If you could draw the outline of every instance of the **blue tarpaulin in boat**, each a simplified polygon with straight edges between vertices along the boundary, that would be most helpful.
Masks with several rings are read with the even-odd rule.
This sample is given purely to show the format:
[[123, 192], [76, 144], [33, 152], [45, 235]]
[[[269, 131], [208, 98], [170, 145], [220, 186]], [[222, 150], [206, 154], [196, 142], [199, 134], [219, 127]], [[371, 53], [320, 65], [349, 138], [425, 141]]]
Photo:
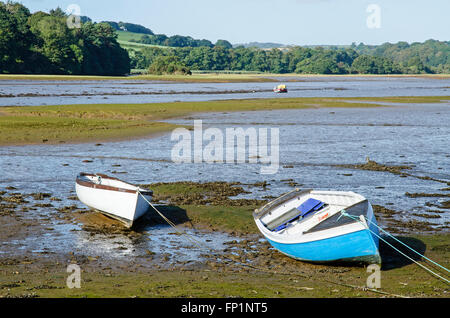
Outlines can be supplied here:
[[324, 206], [324, 202], [311, 198], [310, 198], [300, 205], [297, 209], [300, 212], [296, 214], [291, 218], [282, 224], [276, 227], [273, 231], [279, 231], [285, 228], [286, 228], [287, 224], [300, 217], [303, 217], [312, 212], [318, 211], [319, 210]]
[[300, 212], [300, 216], [302, 216], [302, 217], [314, 211], [316, 211], [323, 207], [324, 203], [322, 201], [311, 198], [310, 198], [303, 203], [297, 208]]

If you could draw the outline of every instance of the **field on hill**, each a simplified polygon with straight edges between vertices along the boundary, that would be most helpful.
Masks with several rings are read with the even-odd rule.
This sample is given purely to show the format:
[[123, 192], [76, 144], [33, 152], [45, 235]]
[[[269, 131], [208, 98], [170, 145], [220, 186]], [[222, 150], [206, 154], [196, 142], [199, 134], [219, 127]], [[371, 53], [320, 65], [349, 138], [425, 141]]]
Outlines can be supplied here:
[[154, 47], [163, 48], [169, 48], [168, 46], [164, 46], [147, 44], [135, 42], [132, 40], [140, 40], [140, 38], [145, 34], [125, 31], [115, 31], [119, 34], [117, 40], [121, 47], [125, 49], [129, 49], [140, 50], [147, 47], [156, 48]]

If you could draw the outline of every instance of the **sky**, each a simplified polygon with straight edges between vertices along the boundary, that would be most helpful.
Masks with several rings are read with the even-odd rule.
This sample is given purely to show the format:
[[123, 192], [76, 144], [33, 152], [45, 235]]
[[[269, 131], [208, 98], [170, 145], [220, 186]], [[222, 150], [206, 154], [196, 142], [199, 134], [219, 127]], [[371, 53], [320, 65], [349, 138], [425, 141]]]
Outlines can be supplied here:
[[190, 36], [197, 39], [207, 39], [213, 42], [219, 39], [225, 39], [234, 44], [253, 42], [271, 42], [294, 45], [348, 45], [352, 43], [378, 44], [401, 41], [412, 42], [422, 42], [428, 39], [450, 41], [450, 0], [272, 0], [18, 0], [32, 11], [47, 11], [60, 6], [65, 11], [71, 3], [78, 5], [82, 15], [90, 17], [94, 22], [107, 21], [120, 21], [140, 24], [159, 34]]

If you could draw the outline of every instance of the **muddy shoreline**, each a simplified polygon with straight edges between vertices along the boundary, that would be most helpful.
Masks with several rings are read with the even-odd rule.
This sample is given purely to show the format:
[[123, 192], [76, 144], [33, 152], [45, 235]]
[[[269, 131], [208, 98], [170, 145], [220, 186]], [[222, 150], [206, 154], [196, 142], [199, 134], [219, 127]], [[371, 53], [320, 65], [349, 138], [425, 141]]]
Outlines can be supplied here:
[[[265, 200], [241, 199], [241, 195], [249, 194], [252, 190], [269, 191], [270, 183], [243, 184], [238, 182], [213, 182], [199, 183], [187, 181], [141, 185], [155, 191], [155, 203], [182, 229], [194, 229], [196, 234], [222, 232], [231, 234], [222, 250], [211, 250], [208, 246], [212, 244], [207, 235], [199, 236], [202, 246], [201, 259], [178, 260], [169, 253], [148, 250], [138, 256], [114, 259], [77, 251], [56, 252], [46, 248], [36, 251], [19, 252], [6, 249], [3, 243], [0, 255], [0, 297], [16, 297], [65, 296], [73, 292], [66, 289], [61, 279], [55, 279], [55, 275], [64, 277], [63, 271], [68, 264], [78, 264], [83, 270], [84, 284], [94, 290], [94, 297], [101, 287], [111, 276], [115, 285], [120, 287], [122, 281], [142, 281], [142, 275], [151, 274], [152, 278], [145, 278], [145, 286], [154, 286], [138, 294], [152, 297], [176, 295], [200, 295], [204, 297], [218, 297], [239, 295], [247, 297], [259, 292], [258, 296], [279, 297], [300, 296], [341, 297], [342, 293], [348, 296], [390, 296], [403, 293], [414, 296], [445, 297], [445, 289], [440, 282], [433, 282], [428, 293], [393, 285], [386, 289], [387, 294], [364, 291], [361, 287], [364, 268], [337, 265], [331, 266], [305, 263], [293, 260], [275, 251], [261, 236], [254, 225], [251, 215], [254, 208], [264, 204]], [[23, 193], [13, 187], [8, 187], [0, 192], [0, 218], [3, 229], [0, 233], [0, 242], [27, 240], [30, 236], [38, 239], [55, 230], [56, 225], [48, 225], [53, 218], [60, 224], [77, 225], [71, 230], [83, 235], [93, 242], [99, 239], [118, 240], [124, 239], [136, 246], [153, 237], [147, 235], [149, 227], [161, 226], [165, 222], [155, 213], [149, 213], [131, 229], [127, 229], [117, 222], [99, 213], [81, 207], [76, 197], [58, 198], [51, 193]], [[448, 227], [437, 229], [424, 222], [395, 220], [398, 211], [374, 204], [375, 214], [381, 224], [387, 225], [387, 230], [397, 232], [400, 239], [420, 250], [426, 248], [433, 256], [446, 261], [450, 255]], [[415, 272], [415, 279], [423, 279], [423, 273], [417, 273], [413, 266], [381, 244], [380, 249], [384, 253], [383, 267], [388, 276], [393, 268], [403, 274], [396, 274], [404, 279], [412, 273], [405, 273], [405, 267]], [[182, 286], [183, 278], [178, 279], [179, 285], [163, 290], [154, 287], [177, 273], [185, 274], [201, 286], [197, 292]], [[279, 281], [292, 280], [303, 281], [300, 289], [278, 286], [278, 294], [256, 286], [258, 281], [270, 282], [275, 279]], [[248, 286], [238, 292], [230, 286], [223, 290], [218, 286], [229, 281], [230, 274]], [[30, 211], [38, 211], [43, 208], [47, 213], [38, 213], [38, 218], [30, 217]], [[181, 235], [172, 230], [168, 237], [176, 238]], [[130, 248], [119, 244], [116, 252]], [[230, 215], [225, 219], [221, 218], [224, 209]], [[107, 290], [114, 295], [120, 295], [111, 290]]]

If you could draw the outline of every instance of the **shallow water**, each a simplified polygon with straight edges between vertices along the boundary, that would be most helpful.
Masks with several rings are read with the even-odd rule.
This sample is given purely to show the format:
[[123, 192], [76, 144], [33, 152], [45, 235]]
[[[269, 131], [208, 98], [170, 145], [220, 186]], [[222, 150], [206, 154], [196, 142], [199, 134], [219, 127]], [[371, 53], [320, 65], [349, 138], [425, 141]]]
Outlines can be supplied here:
[[[146, 103], [184, 101], [199, 101], [233, 99], [258, 98], [317, 97], [363, 97], [386, 96], [450, 96], [450, 79], [423, 78], [417, 77], [325, 77], [298, 77], [285, 77], [289, 92], [285, 94], [275, 94], [272, 90], [274, 86], [279, 85], [280, 81], [257, 83], [169, 83], [154, 81], [121, 80], [117, 81], [55, 81], [11, 80], [0, 80], [0, 106], [53, 105], [65, 104], [118, 103]], [[300, 82], [287, 82], [294, 79]]]
[[[0, 147], [0, 163], [2, 170], [0, 190], [10, 185], [20, 189], [22, 193], [46, 192], [63, 199], [55, 207], [75, 204], [83, 208], [81, 203], [66, 198], [74, 195], [74, 179], [80, 171], [111, 174], [133, 183], [167, 182], [184, 180], [197, 181], [239, 181], [243, 183], [269, 182], [268, 189], [250, 188], [254, 193], [242, 197], [261, 198], [268, 195], [277, 196], [293, 188], [282, 180], [292, 179], [302, 188], [333, 189], [355, 191], [365, 196], [374, 204], [382, 205], [402, 212], [398, 217], [405, 220], [414, 219], [425, 220], [411, 213], [425, 213], [425, 202], [437, 204], [448, 198], [431, 197], [411, 198], [405, 196], [405, 192], [439, 193], [447, 184], [410, 177], [403, 178], [386, 172], [357, 170], [335, 167], [334, 164], [363, 163], [368, 155], [371, 160], [390, 165], [415, 165], [410, 174], [450, 181], [450, 164], [448, 151], [450, 132], [450, 104], [434, 105], [415, 105], [360, 109], [337, 108], [208, 114], [195, 116], [203, 121], [204, 128], [215, 127], [224, 131], [228, 127], [276, 127], [280, 129], [280, 170], [274, 175], [260, 175], [261, 164], [200, 163], [176, 164], [171, 161], [171, 150], [175, 143], [170, 140], [170, 135], [134, 141], [104, 143], [100, 147], [91, 144], [43, 146]], [[94, 238], [79, 230], [81, 226], [52, 220], [53, 209], [39, 209], [30, 213], [29, 217], [40, 220], [54, 229], [38, 239], [32, 237], [19, 241], [3, 242], [3, 248], [18, 247], [17, 252], [26, 251], [62, 253], [75, 250], [90, 255], [117, 258], [142, 255], [147, 249], [157, 253], [177, 247], [172, 259], [181, 260], [198, 259], [201, 251], [181, 237], [168, 234], [175, 232], [169, 226], [147, 227], [145, 235], [150, 240], [137, 244], [125, 237], [115, 238], [97, 234]], [[191, 231], [191, 235], [216, 242], [215, 248], [219, 251], [224, 248], [223, 243], [234, 238], [222, 233], [206, 233]], [[439, 226], [449, 221], [449, 212], [444, 210], [440, 218], [429, 220]], [[192, 124], [192, 120], [171, 120], [171, 122]], [[84, 164], [82, 160], [93, 160]]]
[[[70, 253], [98, 258], [104, 260], [126, 260], [132, 257], [147, 257], [150, 253], [160, 258], [165, 256], [165, 263], [161, 266], [184, 262], [197, 262], [202, 260], [204, 255], [208, 253], [219, 253], [227, 247], [227, 242], [237, 240], [228, 234], [219, 232], [213, 232], [182, 228], [184, 235], [180, 235], [167, 225], [156, 225], [143, 229], [144, 236], [137, 239], [133, 239], [121, 234], [93, 234], [81, 230], [78, 224], [55, 223], [51, 225], [52, 230], [41, 235], [32, 235], [20, 240], [13, 239], [0, 245], [0, 255], [5, 253], [9, 257], [25, 254], [45, 255], [60, 254], [64, 255]], [[195, 244], [186, 238], [186, 234], [195, 238]]]
[[[136, 184], [181, 181], [237, 181], [248, 184], [265, 181], [270, 183], [265, 191], [261, 188], [249, 188], [252, 193], [241, 196], [258, 199], [268, 196], [277, 196], [294, 188], [286, 180], [290, 179], [302, 188], [329, 189], [355, 191], [367, 197], [371, 203], [381, 205], [401, 212], [396, 219], [428, 221], [438, 226], [449, 225], [450, 212], [436, 207], [449, 197], [428, 197], [408, 198], [404, 193], [449, 193], [442, 190], [450, 180], [450, 141], [450, 102], [438, 104], [410, 104], [402, 106], [367, 108], [332, 108], [197, 114], [194, 118], [203, 120], [203, 128], [215, 127], [224, 132], [229, 127], [279, 128], [280, 134], [279, 170], [273, 175], [260, 174], [262, 164], [208, 163], [175, 164], [171, 159], [171, 151], [176, 142], [170, 140], [170, 134], [140, 140], [102, 143], [99, 147], [94, 143], [0, 147], [0, 190], [13, 185], [22, 193], [46, 192], [64, 200], [60, 202], [52, 202], [55, 208], [41, 208], [29, 211], [26, 218], [37, 220], [53, 230], [33, 236], [1, 242], [0, 253], [65, 253], [73, 251], [104, 258], [123, 258], [145, 255], [147, 249], [157, 254], [170, 253], [170, 259], [179, 261], [201, 260], [202, 251], [178, 235], [172, 235], [173, 229], [167, 226], [146, 227], [143, 238], [139, 243], [121, 235], [114, 237], [97, 234], [93, 237], [81, 230], [80, 224], [55, 219], [56, 208], [74, 204], [83, 207], [80, 202], [67, 198], [75, 194], [75, 177], [80, 172], [102, 172]], [[408, 87], [430, 85], [445, 86], [444, 81], [437, 80], [409, 79], [400, 82], [356, 81], [345, 79], [350, 83], [346, 91], [326, 91], [352, 96], [357, 93], [363, 96], [374, 96], [383, 92], [382, 88], [390, 85]], [[358, 170], [338, 167], [334, 165], [364, 163], [367, 158], [386, 165], [411, 165], [414, 169], [406, 171], [412, 175], [432, 177], [444, 181], [421, 180], [412, 176], [404, 177], [386, 172]], [[211, 245], [212, 250], [220, 251], [225, 248], [226, 242], [235, 239], [227, 234], [189, 230], [190, 234]], [[441, 211], [439, 218], [428, 219], [412, 215], [416, 213], [428, 214], [426, 203], [434, 205], [432, 209]], [[426, 90], [432, 95], [446, 94], [446, 90], [434, 87], [422, 90], [412, 90], [418, 95], [425, 95]], [[169, 121], [175, 123], [193, 125], [193, 117]], [[315, 83], [320, 86], [348, 84], [334, 81]], [[270, 83], [249, 83], [249, 87], [271, 86]], [[168, 90], [188, 84], [171, 84], [164, 87]], [[402, 89], [387, 91], [405, 96]], [[197, 86], [219, 87], [215, 84], [191, 84]], [[28, 104], [21, 97], [16, 103]], [[360, 85], [362, 89], [349, 88]], [[292, 83], [300, 86], [306, 83]]]

